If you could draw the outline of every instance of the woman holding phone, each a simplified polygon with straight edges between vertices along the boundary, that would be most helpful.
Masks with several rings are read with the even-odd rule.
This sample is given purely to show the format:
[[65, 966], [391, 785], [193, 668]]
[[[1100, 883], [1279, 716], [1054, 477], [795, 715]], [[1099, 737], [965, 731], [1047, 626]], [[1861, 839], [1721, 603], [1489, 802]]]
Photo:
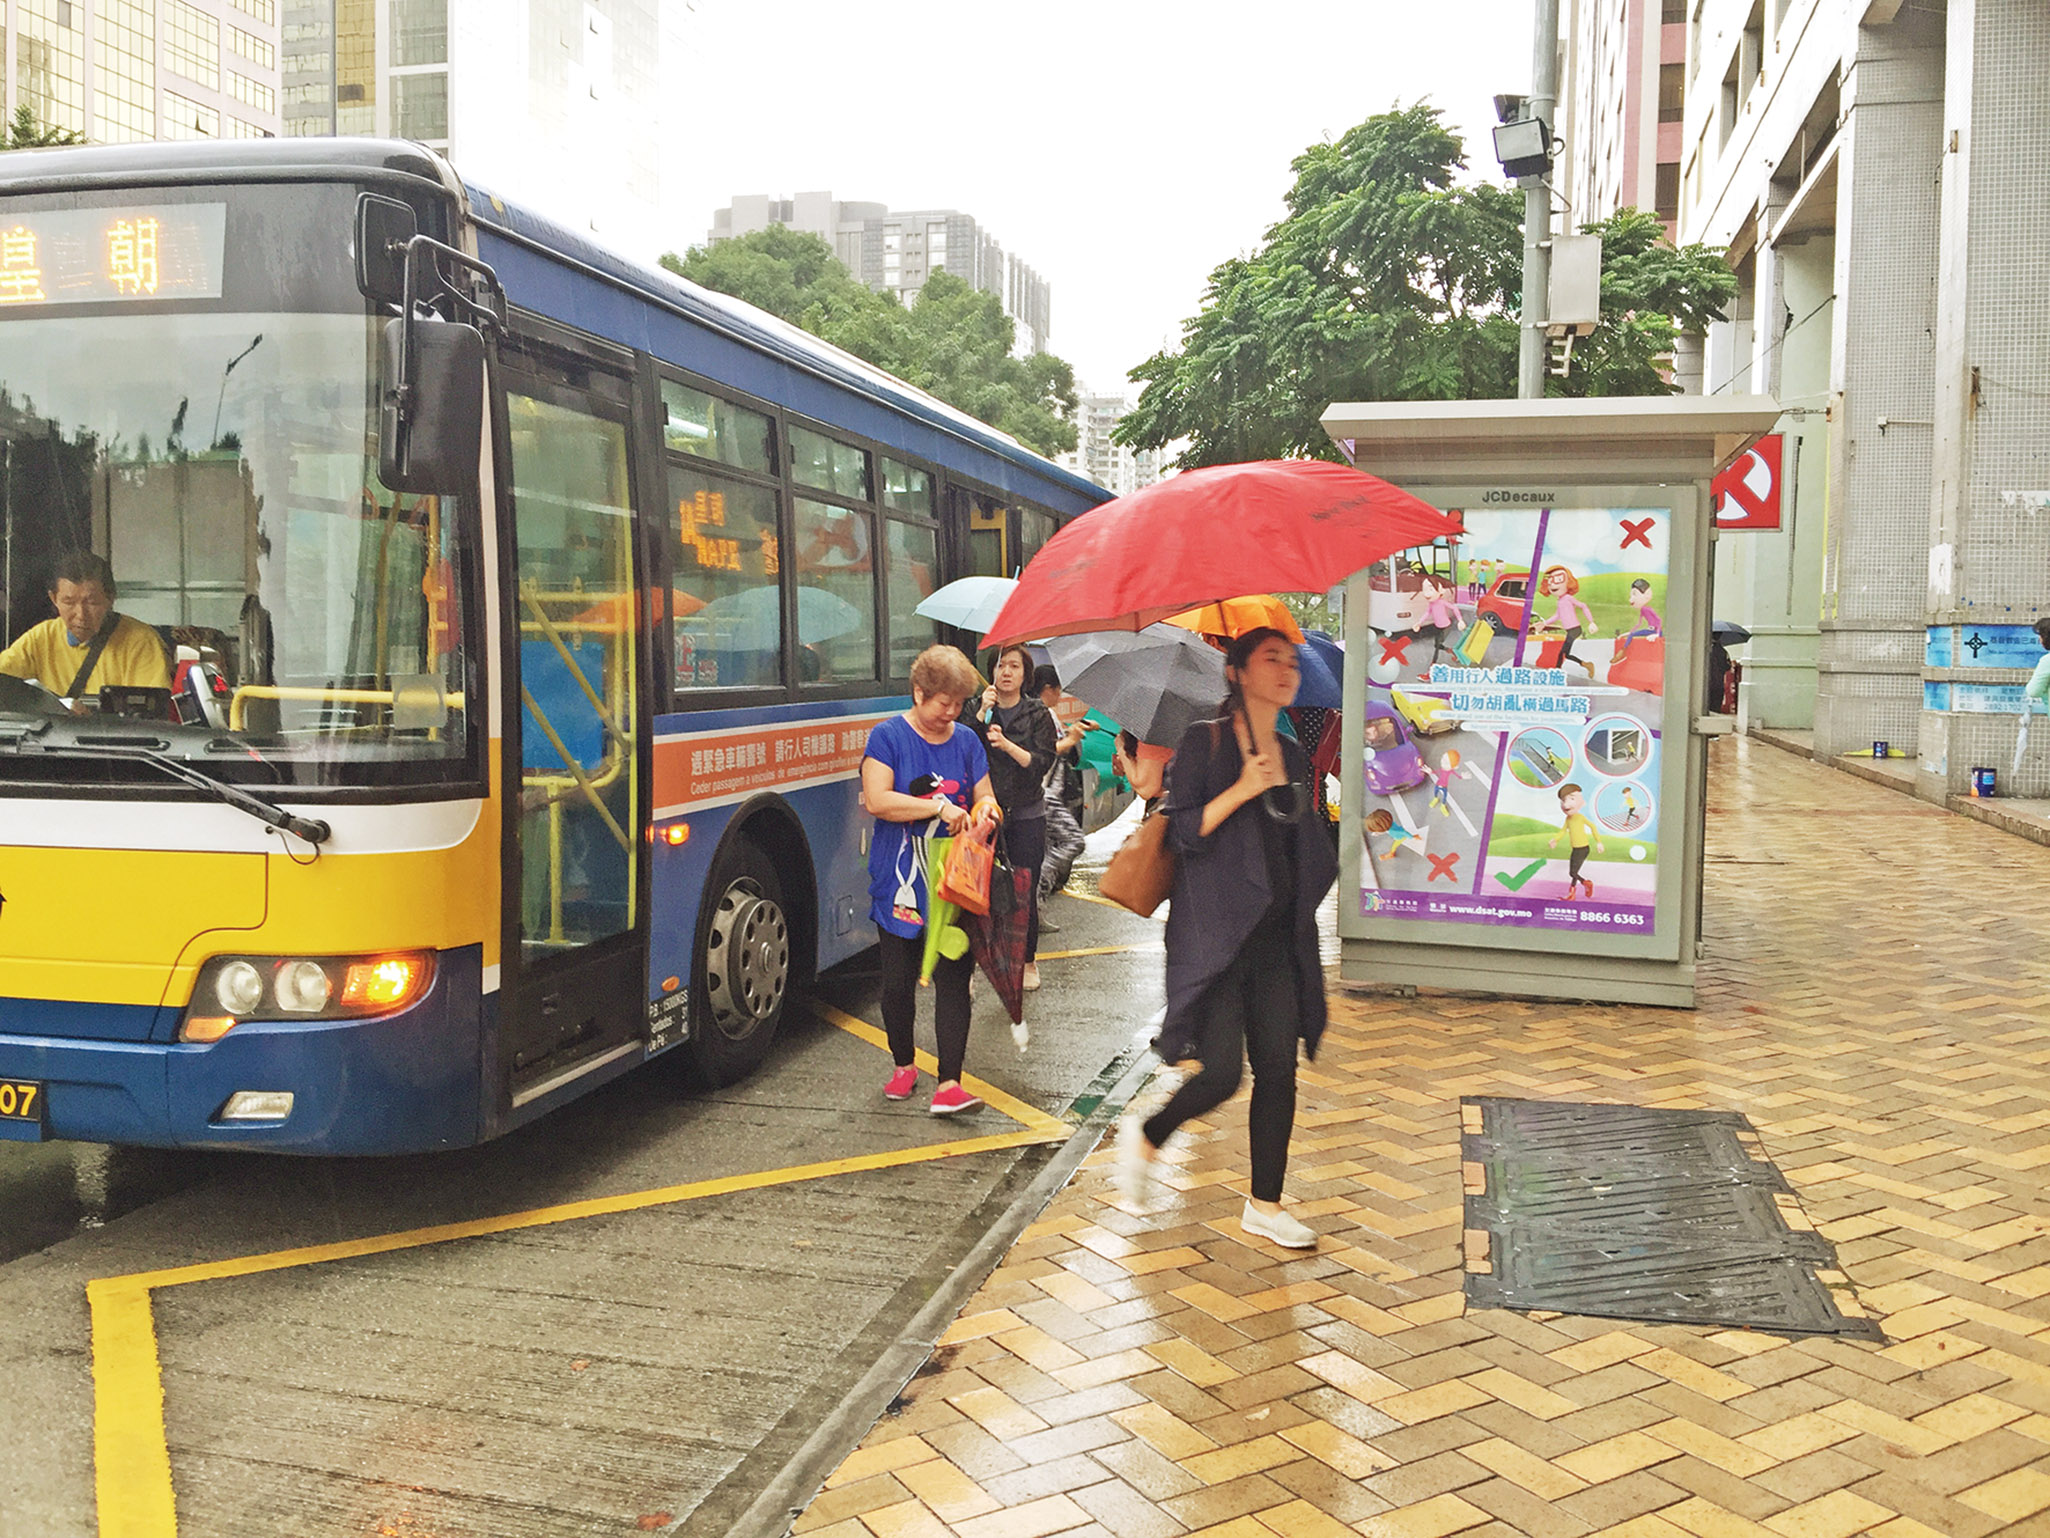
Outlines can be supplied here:
[[1025, 690], [1035, 666], [1025, 646], [1013, 643], [999, 651], [990, 686], [983, 691], [978, 718], [988, 753], [990, 781], [1003, 818], [1002, 846], [1005, 859], [1013, 868], [1028, 871], [1032, 879], [1022, 987], [1029, 991], [1040, 987], [1036, 958], [1039, 929], [1039, 876], [1045, 853], [1045, 777], [1055, 762], [1057, 733], [1052, 716], [1043, 703]]

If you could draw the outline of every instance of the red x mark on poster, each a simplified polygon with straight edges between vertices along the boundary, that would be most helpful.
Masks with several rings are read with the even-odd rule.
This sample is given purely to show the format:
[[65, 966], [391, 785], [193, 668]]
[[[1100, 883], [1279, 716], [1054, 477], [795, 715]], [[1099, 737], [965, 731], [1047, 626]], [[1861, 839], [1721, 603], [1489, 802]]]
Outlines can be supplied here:
[[1441, 875], [1450, 882], [1457, 883], [1456, 867], [1460, 858], [1458, 851], [1443, 856], [1426, 854], [1432, 868], [1426, 881], [1438, 879]]
[[1380, 660], [1384, 663], [1392, 661], [1400, 665], [1406, 665], [1406, 648], [1413, 637], [1406, 635], [1386, 636], [1381, 638], [1382, 655]]
[[1634, 543], [1641, 544], [1650, 550], [1651, 544], [1648, 534], [1654, 525], [1654, 520], [1650, 518], [1640, 520], [1622, 519], [1621, 525], [1624, 532], [1619, 548], [1627, 549]]

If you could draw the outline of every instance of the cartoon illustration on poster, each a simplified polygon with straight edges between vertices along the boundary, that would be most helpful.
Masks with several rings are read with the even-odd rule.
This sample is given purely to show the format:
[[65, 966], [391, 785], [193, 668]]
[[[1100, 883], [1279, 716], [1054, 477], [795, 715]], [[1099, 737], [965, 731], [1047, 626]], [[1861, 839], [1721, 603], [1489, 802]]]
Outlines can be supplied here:
[[1354, 578], [1352, 601], [1366, 600], [1369, 628], [1368, 695], [1363, 717], [1362, 915], [1649, 936], [1655, 925], [1665, 644], [1663, 629], [1672, 514], [1664, 508], [1459, 511], [1463, 534], [1396, 555]]

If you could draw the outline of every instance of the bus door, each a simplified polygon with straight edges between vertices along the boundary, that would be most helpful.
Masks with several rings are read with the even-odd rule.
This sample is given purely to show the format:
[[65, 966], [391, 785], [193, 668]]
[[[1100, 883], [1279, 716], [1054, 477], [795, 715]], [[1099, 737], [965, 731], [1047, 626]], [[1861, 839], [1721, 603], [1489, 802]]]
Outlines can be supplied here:
[[965, 575], [972, 574], [1008, 577], [1014, 575], [1010, 564], [1009, 509], [985, 497], [964, 493], [968, 506], [967, 529], [968, 548]]
[[646, 909], [641, 833], [646, 819], [643, 749], [649, 737], [631, 480], [630, 388], [627, 381], [589, 368], [548, 369], [545, 376], [503, 369], [509, 430], [513, 560], [506, 578], [513, 619], [506, 656], [517, 703], [508, 716], [503, 774], [514, 855], [504, 862], [504, 895], [511, 940], [501, 1036], [503, 1067], [515, 1108], [639, 1048], [645, 1035]]

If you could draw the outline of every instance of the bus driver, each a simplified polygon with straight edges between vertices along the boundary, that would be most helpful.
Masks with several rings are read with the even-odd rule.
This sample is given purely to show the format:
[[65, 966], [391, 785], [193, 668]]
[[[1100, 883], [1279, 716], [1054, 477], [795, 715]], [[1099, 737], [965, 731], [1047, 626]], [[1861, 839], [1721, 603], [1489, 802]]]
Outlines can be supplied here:
[[169, 689], [171, 680], [165, 649], [155, 630], [139, 620], [113, 612], [117, 589], [108, 562], [92, 552], [74, 551], [58, 557], [49, 596], [58, 616], [31, 627], [0, 655], [0, 674], [37, 681], [52, 692], [72, 701], [85, 691], [111, 684]]

